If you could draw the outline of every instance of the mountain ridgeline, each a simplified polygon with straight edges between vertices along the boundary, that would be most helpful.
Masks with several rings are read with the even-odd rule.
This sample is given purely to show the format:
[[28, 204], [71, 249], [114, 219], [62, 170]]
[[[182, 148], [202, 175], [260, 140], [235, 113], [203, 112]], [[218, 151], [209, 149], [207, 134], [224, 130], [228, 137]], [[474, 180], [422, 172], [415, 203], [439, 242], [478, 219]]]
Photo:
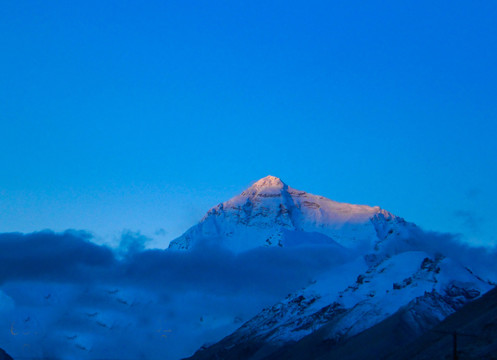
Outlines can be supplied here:
[[[415, 225], [377, 206], [355, 205], [341, 203], [292, 188], [276, 177], [267, 175], [239, 195], [212, 208], [200, 222], [170, 244], [170, 251], [190, 251], [203, 246], [215, 246], [238, 254], [262, 247], [333, 247], [347, 255], [347, 261], [331, 267], [303, 289], [297, 289], [279, 302], [268, 306], [229, 335], [213, 344], [203, 346], [189, 359], [277, 359], [308, 358], [375, 359], [385, 357], [393, 351], [390, 342], [394, 340], [397, 345], [405, 344], [420, 336], [468, 303], [490, 290], [494, 285], [495, 273], [491, 270], [476, 274], [471, 264], [465, 263], [450, 250], [451, 244], [446, 235], [426, 232]], [[401, 330], [395, 332], [396, 339], [386, 336], [393, 328]]]
[[170, 243], [170, 248], [187, 250], [202, 242], [211, 242], [236, 252], [241, 252], [260, 246], [284, 246], [294, 238], [291, 233], [317, 233], [322, 235], [316, 241], [352, 248], [371, 244], [377, 238], [378, 234], [386, 229], [388, 223], [396, 224], [404, 221], [377, 206], [355, 205], [336, 202], [323, 197], [310, 194], [290, 187], [274, 176], [268, 176], [256, 182], [238, 196], [212, 208], [200, 222], [180, 237]]

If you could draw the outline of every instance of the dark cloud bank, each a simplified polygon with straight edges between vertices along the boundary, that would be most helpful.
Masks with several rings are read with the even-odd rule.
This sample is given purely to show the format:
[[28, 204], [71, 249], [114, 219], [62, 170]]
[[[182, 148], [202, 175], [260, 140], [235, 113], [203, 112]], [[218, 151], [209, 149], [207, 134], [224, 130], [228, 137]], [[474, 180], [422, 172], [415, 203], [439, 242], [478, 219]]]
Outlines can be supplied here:
[[0, 329], [0, 345], [15, 356], [22, 357], [139, 359], [167, 358], [173, 359], [190, 354], [206, 341], [215, 341], [221, 334], [235, 329], [265, 306], [273, 303], [297, 288], [304, 286], [317, 274], [336, 263], [344, 261], [346, 254], [334, 247], [261, 248], [239, 255], [217, 248], [206, 246], [187, 252], [143, 249], [148, 238], [130, 232], [123, 234], [119, 248], [113, 249], [93, 243], [91, 235], [85, 232], [68, 231], [63, 234], [47, 231], [31, 234], [10, 233], [0, 235], [0, 320], [4, 327]]
[[[298, 246], [286, 248], [261, 248], [238, 255], [218, 248], [205, 246], [189, 252], [143, 249], [148, 238], [132, 233], [124, 233], [118, 250], [92, 243], [92, 236], [85, 232], [68, 231], [62, 234], [46, 231], [32, 234], [0, 234], [0, 320], [3, 326], [0, 330], [0, 345], [15, 357], [102, 359], [174, 359], [188, 355], [205, 342], [218, 340], [222, 334], [235, 329], [264, 307], [278, 301], [289, 293], [308, 284], [312, 279], [335, 264], [348, 260], [352, 255], [334, 246]], [[443, 250], [461, 261], [478, 257], [482, 267], [489, 267], [495, 259], [494, 254], [480, 248], [470, 248], [459, 243], [453, 236], [420, 231], [411, 245], [415, 248], [429, 246], [435, 251]]]

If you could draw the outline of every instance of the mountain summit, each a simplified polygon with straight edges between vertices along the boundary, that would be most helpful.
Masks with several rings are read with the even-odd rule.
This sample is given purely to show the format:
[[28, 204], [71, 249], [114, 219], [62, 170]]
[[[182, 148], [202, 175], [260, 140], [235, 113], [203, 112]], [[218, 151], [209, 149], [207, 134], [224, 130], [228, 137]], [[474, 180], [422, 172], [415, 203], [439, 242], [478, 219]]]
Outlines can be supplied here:
[[250, 188], [260, 189], [265, 188], [280, 188], [280, 189], [286, 186], [286, 185], [280, 178], [273, 176], [269, 175], [263, 178], [262, 178], [254, 183]]
[[[171, 249], [189, 249], [200, 243], [207, 242], [225, 247], [235, 252], [245, 251], [260, 246], [283, 246], [314, 242], [338, 244], [346, 248], [354, 248], [358, 246], [373, 246], [378, 239], [378, 223], [397, 222], [403, 220], [377, 206], [357, 205], [342, 203], [292, 188], [276, 176], [266, 176], [255, 183], [239, 195], [210, 209], [200, 222], [170, 244]], [[305, 232], [306, 236], [295, 236], [297, 231], [300, 235]], [[308, 236], [313, 233], [317, 236]]]

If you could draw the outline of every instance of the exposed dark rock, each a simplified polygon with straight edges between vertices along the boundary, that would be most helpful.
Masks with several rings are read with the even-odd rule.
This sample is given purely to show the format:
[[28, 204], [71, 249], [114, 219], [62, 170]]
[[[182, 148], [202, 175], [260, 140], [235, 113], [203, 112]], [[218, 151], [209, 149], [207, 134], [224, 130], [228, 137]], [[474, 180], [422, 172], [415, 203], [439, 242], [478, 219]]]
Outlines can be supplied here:
[[0, 349], [0, 360], [13, 360], [13, 358], [9, 355], [2, 349]]

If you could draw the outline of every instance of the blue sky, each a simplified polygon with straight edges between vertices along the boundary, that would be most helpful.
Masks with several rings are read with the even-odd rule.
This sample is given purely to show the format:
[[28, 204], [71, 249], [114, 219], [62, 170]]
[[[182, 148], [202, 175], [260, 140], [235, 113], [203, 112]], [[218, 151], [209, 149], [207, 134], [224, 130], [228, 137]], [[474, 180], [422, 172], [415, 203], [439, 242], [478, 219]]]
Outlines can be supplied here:
[[5, 1], [0, 9], [0, 232], [77, 228], [91, 230], [107, 242], [127, 228], [154, 238], [153, 245], [162, 246], [200, 219], [208, 208], [239, 193], [254, 180], [269, 174], [280, 177], [291, 186], [340, 201], [378, 205], [426, 228], [463, 234], [473, 244], [497, 244], [496, 229], [497, 134], [497, 3], [478, 1], [359, 2], [317, 1], [173, 1], [123, 2]]

